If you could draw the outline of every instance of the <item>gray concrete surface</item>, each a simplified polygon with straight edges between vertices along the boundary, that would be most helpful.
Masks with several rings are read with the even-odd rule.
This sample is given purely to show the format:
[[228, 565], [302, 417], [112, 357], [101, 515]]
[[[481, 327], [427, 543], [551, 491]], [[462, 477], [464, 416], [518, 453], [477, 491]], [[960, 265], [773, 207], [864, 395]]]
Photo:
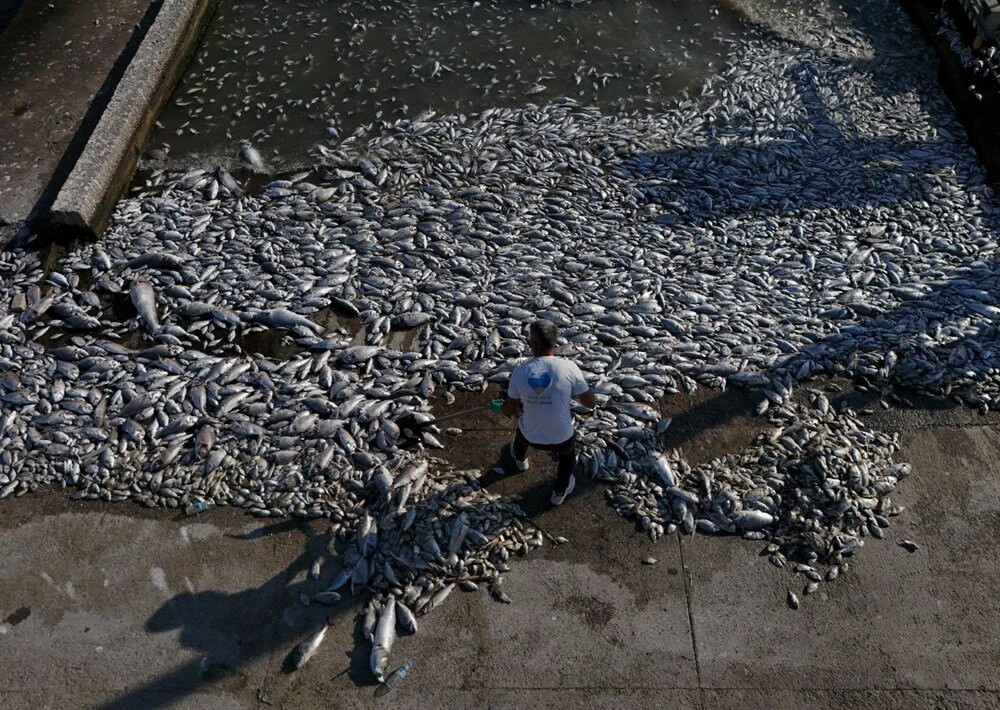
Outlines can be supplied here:
[[[1000, 438], [995, 419], [955, 409], [879, 411], [868, 419], [873, 426], [902, 431], [905, 445], [898, 459], [911, 461], [914, 471], [892, 498], [906, 507], [883, 541], [868, 541], [843, 578], [806, 598], [797, 612], [785, 607], [785, 590], [804, 584], [759, 557], [760, 545], [728, 537], [670, 537], [652, 544], [604, 504], [602, 486], [589, 482], [560, 510], [546, 506], [553, 465], [537, 454], [526, 474], [488, 483], [496, 493], [520, 496], [534, 523], [571, 541], [513, 561], [504, 586], [514, 604], [499, 605], [482, 592], [454, 593], [443, 606], [421, 619], [419, 634], [396, 641], [392, 661], [415, 660], [414, 676], [387, 698], [374, 700], [365, 647], [355, 650], [358, 602], [304, 607], [296, 599], [300, 590], [316, 591], [337, 571], [336, 556], [328, 556], [323, 522], [260, 521], [227, 509], [211, 510], [194, 519], [126, 504], [71, 503], [62, 490], [45, 490], [0, 504], [0, 704], [6, 707], [327, 707], [639, 707], [722, 708], [997, 707], [1000, 703], [1000, 605], [994, 603], [1000, 557]], [[676, 417], [672, 435], [693, 461], [745, 447], [763, 424], [746, 413], [752, 403], [743, 393], [704, 393], [670, 398], [663, 407]], [[509, 434], [509, 425], [490, 413], [463, 421], [465, 432], [443, 454], [458, 466], [482, 467]], [[285, 656], [329, 614], [332, 626], [318, 655], [298, 673], [284, 673]], [[327, 559], [320, 582], [306, 581], [307, 567], [318, 553]], [[922, 545], [912, 555], [895, 544], [905, 536]], [[648, 554], [660, 560], [652, 567], [639, 563]]]
[[63, 157], [90, 109], [92, 103], [149, 6], [149, 0], [81, 0], [53, 2], [49, 0], [25, 0], [0, 37], [0, 225], [19, 225], [27, 218], [60, 168]]
[[51, 209], [51, 223], [99, 234], [103, 229], [115, 203], [130, 180], [140, 152], [155, 118], [171, 91], [198, 39], [216, 0], [162, 0], [158, 13], [125, 71], [99, 121], [75, 165], [56, 196]]

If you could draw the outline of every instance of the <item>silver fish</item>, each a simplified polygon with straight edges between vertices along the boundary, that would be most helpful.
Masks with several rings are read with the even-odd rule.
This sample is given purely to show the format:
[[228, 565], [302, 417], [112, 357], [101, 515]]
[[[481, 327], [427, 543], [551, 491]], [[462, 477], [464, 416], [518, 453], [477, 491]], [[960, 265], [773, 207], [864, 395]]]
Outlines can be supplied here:
[[299, 669], [314, 656], [324, 639], [330, 624], [329, 617], [321, 629], [299, 643], [293, 650], [291, 654], [291, 662], [294, 669]]

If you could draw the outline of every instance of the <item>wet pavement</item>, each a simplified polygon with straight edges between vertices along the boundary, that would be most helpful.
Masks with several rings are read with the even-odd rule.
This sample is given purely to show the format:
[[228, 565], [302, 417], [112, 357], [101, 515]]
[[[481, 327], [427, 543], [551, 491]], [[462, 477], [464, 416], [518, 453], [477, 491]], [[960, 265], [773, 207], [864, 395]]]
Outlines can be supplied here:
[[255, 1], [222, 3], [197, 58], [193, 61], [149, 141], [146, 158], [166, 152], [172, 166], [210, 164], [214, 156], [231, 156], [239, 139], [253, 139], [270, 167], [304, 163], [319, 142], [336, 143], [362, 125], [416, 116], [424, 112], [467, 113], [495, 107], [543, 104], [564, 96], [611, 111], [658, 109], [696, 86], [721, 66], [729, 44], [753, 33], [732, 3], [661, 0], [593, 3], [439, 0], [430, 3], [346, 1], [324, 3]]

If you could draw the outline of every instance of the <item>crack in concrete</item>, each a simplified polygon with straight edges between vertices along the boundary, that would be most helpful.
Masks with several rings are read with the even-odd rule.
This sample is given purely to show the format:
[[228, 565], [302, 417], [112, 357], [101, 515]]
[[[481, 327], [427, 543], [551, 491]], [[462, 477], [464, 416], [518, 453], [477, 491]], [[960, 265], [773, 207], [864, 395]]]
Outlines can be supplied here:
[[700, 660], [698, 654], [698, 648], [691, 605], [690, 578], [690, 571], [684, 559], [683, 547], [681, 541], [680, 532], [676, 532], [675, 537], [678, 547], [683, 574], [684, 582], [685, 598], [689, 623], [690, 636], [698, 683], [699, 697], [699, 705], [704, 709], [704, 690], [700, 665]]

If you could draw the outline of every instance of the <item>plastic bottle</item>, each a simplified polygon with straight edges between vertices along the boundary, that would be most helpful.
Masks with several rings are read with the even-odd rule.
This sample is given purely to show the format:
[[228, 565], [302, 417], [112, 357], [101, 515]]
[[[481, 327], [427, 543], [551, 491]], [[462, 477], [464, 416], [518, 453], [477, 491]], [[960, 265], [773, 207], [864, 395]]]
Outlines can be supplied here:
[[403, 664], [393, 672], [377, 690], [376, 695], [380, 696], [389, 692], [404, 679], [413, 666], [413, 661], [407, 659]]
[[205, 511], [208, 507], [208, 504], [204, 501], [199, 500], [186, 507], [184, 513], [189, 516]]

